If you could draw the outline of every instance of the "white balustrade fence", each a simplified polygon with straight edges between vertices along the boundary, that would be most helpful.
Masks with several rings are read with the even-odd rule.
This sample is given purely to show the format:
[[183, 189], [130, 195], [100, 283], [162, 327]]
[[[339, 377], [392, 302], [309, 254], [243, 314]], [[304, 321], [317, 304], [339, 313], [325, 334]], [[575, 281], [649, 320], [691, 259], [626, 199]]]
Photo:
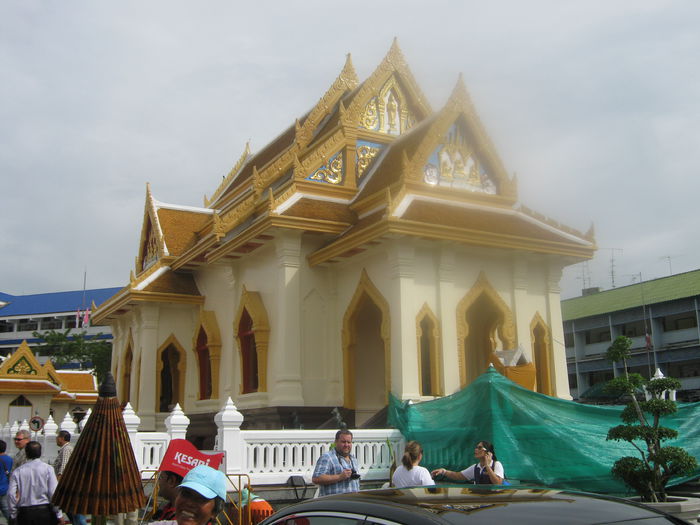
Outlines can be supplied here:
[[[286, 484], [291, 475], [301, 476], [310, 484], [315, 462], [334, 442], [336, 429], [322, 430], [240, 430], [243, 418], [229, 397], [225, 405], [215, 418], [218, 429], [216, 450], [225, 452], [227, 474], [249, 474], [253, 485]], [[177, 404], [165, 422], [167, 432], [138, 432], [140, 419], [128, 403], [124, 410], [123, 415], [138, 466], [144, 480], [150, 478], [160, 465], [171, 439], [185, 439], [189, 420]], [[353, 453], [358, 461], [360, 474], [364, 480], [387, 480], [392, 463], [391, 449], [399, 463], [404, 447], [403, 435], [396, 429], [354, 429], [353, 434]], [[77, 442], [80, 429], [67, 414], [59, 427], [50, 416], [41, 432], [30, 432], [31, 438], [42, 443], [42, 459], [51, 464], [57, 455], [56, 435], [59, 430], [68, 430], [71, 434], [73, 443]], [[17, 451], [13, 439], [18, 429], [29, 430], [28, 422], [0, 427], [0, 436], [7, 444], [7, 454], [14, 455]], [[80, 423], [84, 426], [90, 414]]]
[[[336, 430], [240, 430], [244, 418], [229, 398], [225, 406], [215, 417], [218, 429], [216, 450], [225, 452], [226, 471], [230, 474], [249, 474], [254, 485], [285, 484], [292, 475], [302, 476], [310, 484], [315, 463], [319, 456], [328, 450], [334, 441]], [[353, 453], [357, 458], [362, 478], [368, 480], [388, 479], [392, 462], [391, 448], [399, 461], [404, 445], [403, 437], [397, 429], [358, 429], [353, 431]], [[157, 470], [171, 439], [184, 438], [190, 421], [177, 405], [165, 422], [168, 432], [137, 432], [140, 419], [128, 404], [124, 411], [124, 418], [140, 471]], [[144, 480], [151, 476], [151, 472], [143, 472]]]

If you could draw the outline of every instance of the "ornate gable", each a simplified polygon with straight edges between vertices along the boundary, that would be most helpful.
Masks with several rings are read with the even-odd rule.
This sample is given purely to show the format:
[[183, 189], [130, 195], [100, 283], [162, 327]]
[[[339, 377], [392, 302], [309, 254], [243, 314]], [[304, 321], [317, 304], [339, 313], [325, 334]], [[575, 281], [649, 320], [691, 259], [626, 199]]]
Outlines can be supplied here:
[[26, 341], [23, 341], [18, 349], [10, 356], [5, 360], [0, 368], [0, 375], [9, 376], [15, 376], [23, 378], [42, 379], [47, 379], [47, 375], [46, 371], [38, 362]]
[[425, 133], [422, 140], [413, 153], [409, 167], [409, 176], [421, 180], [426, 186], [465, 190], [470, 192], [491, 195], [499, 195], [512, 202], [516, 201], [517, 192], [514, 178], [509, 178], [498, 155], [477, 115], [462, 79], [461, 75], [448, 102], [431, 123]]
[[150, 184], [147, 184], [144, 217], [140, 242], [139, 254], [136, 260], [136, 266], [135, 270], [137, 275], [151, 267], [162, 257], [168, 253], [163, 234], [159, 221], [155, 201], [150, 190]]
[[347, 108], [348, 120], [355, 123], [359, 130], [393, 136], [401, 135], [431, 113], [430, 107], [414, 78], [395, 39], [387, 55], [372, 74], [363, 84], [349, 102]]

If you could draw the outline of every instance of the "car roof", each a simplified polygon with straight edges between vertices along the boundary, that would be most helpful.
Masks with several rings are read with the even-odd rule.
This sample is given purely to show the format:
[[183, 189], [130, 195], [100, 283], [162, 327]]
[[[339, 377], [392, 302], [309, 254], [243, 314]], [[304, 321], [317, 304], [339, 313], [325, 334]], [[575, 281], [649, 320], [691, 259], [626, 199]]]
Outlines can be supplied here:
[[642, 520], [652, 523], [683, 523], [647, 507], [624, 500], [597, 495], [552, 489], [517, 487], [463, 486], [444, 486], [401, 489], [390, 488], [335, 495], [309, 500], [283, 509], [265, 523], [274, 523], [282, 517], [322, 515], [332, 512], [367, 516], [389, 522], [418, 524], [505, 523], [511, 520], [521, 525], [532, 523], [540, 525], [566, 523], [572, 525], [581, 524], [626, 523]]

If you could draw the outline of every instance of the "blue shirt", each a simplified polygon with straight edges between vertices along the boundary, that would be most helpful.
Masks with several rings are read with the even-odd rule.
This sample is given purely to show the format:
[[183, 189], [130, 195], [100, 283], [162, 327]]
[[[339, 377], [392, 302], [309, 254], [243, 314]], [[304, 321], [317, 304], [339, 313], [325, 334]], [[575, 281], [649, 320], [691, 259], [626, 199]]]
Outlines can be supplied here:
[[8, 473], [12, 471], [13, 459], [9, 456], [5, 454], [0, 454], [0, 497], [6, 494], [8, 490], [9, 482], [9, 478]]
[[[358, 466], [357, 461], [351, 454], [346, 458], [341, 458], [333, 449], [320, 456], [316, 464], [312, 477], [314, 478], [318, 476], [327, 474], [336, 475], [341, 473], [345, 469], [353, 469], [358, 473]], [[348, 478], [344, 480], [326, 485], [320, 485], [319, 496], [351, 492], [356, 492], [360, 490], [360, 480]]]

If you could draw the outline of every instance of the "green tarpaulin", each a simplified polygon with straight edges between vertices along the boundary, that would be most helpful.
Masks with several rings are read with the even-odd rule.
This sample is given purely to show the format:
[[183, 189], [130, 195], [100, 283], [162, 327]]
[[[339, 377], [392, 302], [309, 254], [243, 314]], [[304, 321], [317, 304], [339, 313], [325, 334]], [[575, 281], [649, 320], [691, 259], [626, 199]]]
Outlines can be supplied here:
[[[637, 449], [625, 442], [606, 441], [607, 430], [620, 423], [621, 406], [590, 406], [547, 396], [527, 390], [499, 374], [495, 369], [491, 368], [468, 387], [450, 396], [417, 404], [404, 403], [392, 396], [389, 407], [389, 424], [400, 430], [407, 440], [418, 440], [424, 448], [424, 458], [421, 464], [429, 469], [445, 467], [451, 470], [460, 470], [475, 463], [474, 446], [480, 439], [494, 442], [496, 455], [504, 466], [507, 478], [525, 483], [535, 483], [548, 486], [622, 495], [630, 492], [621, 482], [612, 478], [610, 470], [615, 460], [625, 455], [638, 456]], [[679, 431], [679, 439], [663, 443], [682, 447], [700, 460], [700, 403], [680, 404], [676, 414], [664, 418], [662, 424]], [[674, 479], [670, 485], [679, 483], [690, 478]], [[691, 478], [700, 475], [699, 470]]]

